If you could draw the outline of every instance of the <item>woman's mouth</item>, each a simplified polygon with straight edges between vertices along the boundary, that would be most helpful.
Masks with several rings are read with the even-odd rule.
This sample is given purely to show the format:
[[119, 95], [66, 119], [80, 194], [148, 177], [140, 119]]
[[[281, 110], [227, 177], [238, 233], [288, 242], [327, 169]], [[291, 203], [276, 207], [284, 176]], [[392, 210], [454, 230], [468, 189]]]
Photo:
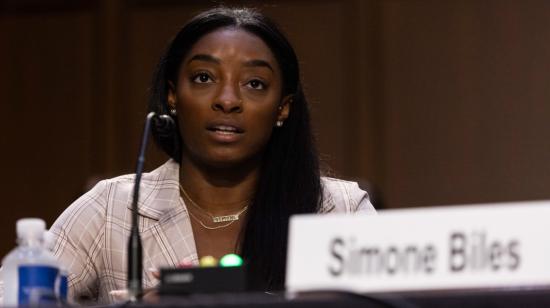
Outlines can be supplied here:
[[218, 142], [227, 143], [238, 141], [241, 137], [244, 131], [238, 127], [230, 125], [214, 125], [207, 128], [214, 140]]
[[224, 134], [228, 134], [243, 133], [241, 132], [243, 131], [238, 128], [233, 126], [223, 125], [215, 125], [217, 126], [209, 127], [208, 130]]

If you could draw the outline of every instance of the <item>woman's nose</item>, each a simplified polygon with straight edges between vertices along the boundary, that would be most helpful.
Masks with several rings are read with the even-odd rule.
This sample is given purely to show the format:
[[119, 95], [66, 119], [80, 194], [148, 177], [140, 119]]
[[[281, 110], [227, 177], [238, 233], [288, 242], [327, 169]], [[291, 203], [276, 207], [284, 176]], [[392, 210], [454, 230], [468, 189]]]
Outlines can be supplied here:
[[225, 113], [242, 112], [242, 98], [241, 100], [238, 86], [236, 86], [229, 84], [225, 84], [220, 90], [219, 94], [214, 101], [211, 108], [215, 111], [221, 111]]

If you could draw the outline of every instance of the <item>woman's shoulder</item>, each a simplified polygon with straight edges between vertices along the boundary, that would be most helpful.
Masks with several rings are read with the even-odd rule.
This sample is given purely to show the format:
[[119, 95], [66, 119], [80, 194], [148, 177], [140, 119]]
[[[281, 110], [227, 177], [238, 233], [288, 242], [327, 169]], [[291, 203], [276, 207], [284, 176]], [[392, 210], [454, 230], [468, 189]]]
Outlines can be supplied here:
[[[143, 173], [142, 176], [140, 186], [141, 189], [147, 189], [153, 187], [162, 188], [165, 183], [173, 184], [174, 181], [178, 182], [179, 167], [178, 163], [171, 159], [150, 172]], [[104, 183], [104, 185], [108, 187], [119, 186], [123, 187], [127, 189], [133, 190], [134, 183], [136, 174], [127, 174], [100, 181], [99, 183]]]
[[[135, 178], [135, 174], [127, 174], [99, 181], [95, 186], [72, 203], [61, 215], [57, 220], [55, 224], [60, 224], [64, 226], [71, 225], [81, 220], [80, 218], [87, 218], [87, 222], [94, 219], [99, 223], [104, 222], [107, 216], [125, 217], [124, 213], [131, 205]], [[177, 185], [177, 173], [178, 167], [176, 162], [170, 160], [151, 172], [143, 173], [140, 188], [140, 212], [147, 212], [151, 210], [149, 204], [156, 204], [150, 200], [157, 198], [159, 194], [163, 194], [167, 191], [172, 192]]]
[[347, 213], [353, 213], [358, 212], [370, 214], [375, 214], [376, 212], [370, 201], [368, 193], [360, 188], [356, 182], [348, 181], [340, 179], [328, 177], [321, 177], [321, 181], [323, 188], [323, 202], [320, 211], [322, 213], [334, 212]]
[[[99, 205], [107, 206], [108, 203], [113, 201], [127, 203], [132, 196], [135, 180], [135, 174], [127, 174], [99, 181], [94, 187], [79, 198], [73, 204], [85, 203], [90, 200], [94, 201]], [[140, 185], [140, 202], [153, 191], [161, 190], [167, 186], [172, 187], [178, 180], [177, 175], [179, 170], [176, 161], [170, 160], [153, 170], [142, 174]]]

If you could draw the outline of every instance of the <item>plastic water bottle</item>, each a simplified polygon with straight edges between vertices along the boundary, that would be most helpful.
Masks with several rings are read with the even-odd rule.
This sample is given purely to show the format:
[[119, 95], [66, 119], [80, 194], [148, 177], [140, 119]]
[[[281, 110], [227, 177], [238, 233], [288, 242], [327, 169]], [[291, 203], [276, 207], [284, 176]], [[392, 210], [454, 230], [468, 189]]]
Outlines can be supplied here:
[[68, 272], [65, 267], [61, 266], [58, 278], [58, 282], [56, 286], [56, 294], [57, 298], [63, 302], [67, 303], [71, 303], [68, 300]]
[[[56, 282], [55, 289], [55, 293], [57, 298], [62, 302], [67, 302], [68, 300], [67, 296], [68, 292], [68, 271], [64, 265], [58, 261], [59, 274]], [[45, 231], [44, 236], [44, 245], [45, 249], [51, 251], [52, 247], [53, 249], [54, 241], [53, 234], [48, 231]]]
[[59, 269], [57, 260], [48, 250], [44, 249], [44, 242], [45, 223], [42, 219], [32, 218], [19, 219], [16, 225], [18, 246], [9, 253], [2, 261], [4, 280], [4, 306], [22, 306], [46, 304], [52, 304], [56, 302], [55, 286], [58, 278]]

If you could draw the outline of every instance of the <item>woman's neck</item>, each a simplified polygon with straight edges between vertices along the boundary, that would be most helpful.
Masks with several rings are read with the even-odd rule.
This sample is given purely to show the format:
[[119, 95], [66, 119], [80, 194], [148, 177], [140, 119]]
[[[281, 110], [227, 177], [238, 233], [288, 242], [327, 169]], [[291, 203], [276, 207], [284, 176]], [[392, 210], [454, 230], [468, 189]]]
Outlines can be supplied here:
[[185, 193], [190, 200], [185, 200], [195, 203], [205, 210], [214, 215], [222, 215], [236, 212], [248, 204], [254, 194], [259, 175], [260, 164], [259, 163], [229, 168], [216, 168], [200, 166], [187, 159], [182, 158], [180, 165], [180, 184]]

